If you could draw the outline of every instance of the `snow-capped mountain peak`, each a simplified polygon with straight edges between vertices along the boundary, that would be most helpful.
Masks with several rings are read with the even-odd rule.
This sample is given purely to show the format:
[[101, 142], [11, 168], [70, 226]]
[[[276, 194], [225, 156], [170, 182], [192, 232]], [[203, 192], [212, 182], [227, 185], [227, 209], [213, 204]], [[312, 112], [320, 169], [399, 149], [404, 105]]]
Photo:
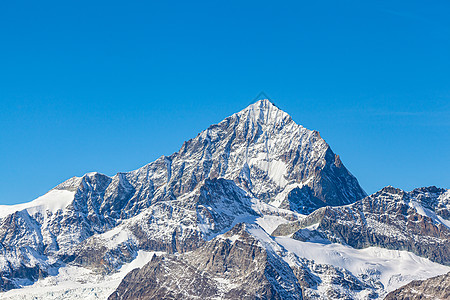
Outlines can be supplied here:
[[293, 119], [287, 113], [280, 109], [268, 99], [261, 99], [254, 103], [248, 106], [248, 107], [236, 114], [240, 118], [246, 118], [247, 120], [259, 125], [270, 125], [283, 124]]
[[[117, 174], [111, 177], [95, 172], [88, 173], [81, 177], [73, 177], [54, 188], [48, 195], [64, 194], [68, 196], [60, 199], [40, 198], [36, 203], [40, 209], [29, 209], [37, 205], [28, 205], [2, 210], [6, 213], [0, 220], [0, 271], [6, 279], [0, 282], [0, 290], [19, 286], [18, 280], [34, 281], [62, 263], [66, 263], [110, 271], [131, 260], [138, 250], [174, 252], [190, 251], [203, 244], [212, 236], [219, 234], [241, 219], [255, 219], [261, 210], [253, 211], [252, 200], [266, 211], [293, 217], [302, 214], [306, 214], [324, 205], [340, 205], [355, 202], [366, 195], [355, 178], [344, 166], [317, 132], [309, 130], [295, 123], [290, 116], [268, 100], [264, 98], [201, 132], [194, 138], [184, 143], [179, 151], [169, 156], [163, 156], [135, 171]], [[112, 247], [105, 247], [102, 235], [112, 230], [125, 232]], [[13, 279], [15, 274], [23, 274], [21, 279]]]

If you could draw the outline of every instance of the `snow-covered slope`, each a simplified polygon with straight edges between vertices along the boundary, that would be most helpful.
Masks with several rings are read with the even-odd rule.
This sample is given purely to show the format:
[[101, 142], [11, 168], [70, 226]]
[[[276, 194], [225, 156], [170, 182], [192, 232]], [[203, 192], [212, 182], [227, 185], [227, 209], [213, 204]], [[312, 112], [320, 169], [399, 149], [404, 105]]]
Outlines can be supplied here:
[[323, 242], [303, 242], [287, 237], [277, 237], [275, 240], [289, 252], [293, 253], [299, 257], [305, 258], [313, 261], [318, 264], [325, 264], [339, 267], [348, 271], [356, 277], [365, 280], [369, 278], [375, 282], [381, 283], [379, 292], [389, 292], [413, 280], [424, 279], [445, 273], [450, 271], [450, 267], [438, 264], [407, 251], [391, 250], [378, 247], [370, 247], [362, 249], [358, 249], [345, 245], [335, 243]]
[[56, 214], [60, 210], [65, 209], [74, 199], [75, 192], [66, 190], [57, 190], [55, 189], [50, 191], [44, 195], [28, 203], [21, 204], [15, 205], [0, 205], [0, 218], [3, 218], [15, 212], [25, 210], [31, 215], [40, 212], [41, 214], [45, 214], [48, 212], [52, 214]]
[[4, 300], [34, 300], [38, 299], [49, 300], [63, 300], [65, 299], [82, 300], [106, 299], [118, 286], [123, 278], [131, 271], [137, 268], [141, 268], [152, 259], [153, 255], [160, 255], [163, 253], [153, 252], [139, 251], [133, 261], [124, 265], [118, 269], [118, 272], [108, 276], [103, 275], [82, 267], [68, 265], [59, 268], [56, 274], [41, 279], [32, 285], [19, 289], [14, 289], [1, 294], [0, 298]]

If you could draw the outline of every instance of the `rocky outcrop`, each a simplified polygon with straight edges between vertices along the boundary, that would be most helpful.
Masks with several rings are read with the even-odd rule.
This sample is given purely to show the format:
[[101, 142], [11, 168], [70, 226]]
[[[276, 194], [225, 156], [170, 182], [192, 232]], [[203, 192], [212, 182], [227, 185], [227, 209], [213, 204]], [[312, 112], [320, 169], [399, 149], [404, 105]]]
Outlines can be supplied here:
[[424, 280], [416, 280], [396, 290], [389, 293], [384, 299], [387, 300], [423, 300], [427, 299], [432, 300], [443, 300], [450, 299], [450, 273], [448, 273], [443, 275]]
[[311, 226], [311, 225], [320, 224], [326, 214], [328, 207], [324, 207], [316, 210], [310, 214], [306, 217], [289, 223], [284, 224], [280, 224], [272, 233], [273, 236], [285, 236], [293, 234], [297, 231], [304, 228]]

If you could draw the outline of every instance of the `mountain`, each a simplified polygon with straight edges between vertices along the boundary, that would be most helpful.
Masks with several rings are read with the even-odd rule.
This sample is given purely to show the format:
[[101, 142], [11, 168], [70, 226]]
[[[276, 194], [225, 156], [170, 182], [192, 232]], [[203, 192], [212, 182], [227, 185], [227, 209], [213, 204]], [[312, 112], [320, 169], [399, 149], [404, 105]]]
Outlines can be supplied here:
[[[0, 287], [2, 299], [96, 299], [178, 297], [289, 299], [363, 299], [380, 297], [414, 279], [424, 279], [450, 271], [444, 256], [447, 250], [448, 190], [433, 189], [402, 192], [367, 196], [357, 181], [318, 133], [296, 124], [289, 115], [267, 100], [260, 100], [241, 111], [210, 127], [182, 145], [179, 151], [169, 156], [163, 156], [139, 169], [110, 177], [96, 172], [72, 178], [60, 184], [43, 196], [29, 203], [11, 206], [0, 206]], [[395, 231], [391, 240], [382, 236], [383, 228]], [[399, 232], [407, 237], [395, 244]], [[415, 238], [420, 242], [415, 247], [411, 240]], [[421, 271], [409, 276], [410, 269]], [[380, 255], [388, 256], [391, 260], [380, 259]], [[350, 233], [361, 229], [365, 234]]]
[[[201, 203], [206, 200], [189, 193], [201, 193], [207, 190], [233, 190], [243, 191], [263, 201], [304, 213], [327, 204], [336, 205], [351, 203], [366, 195], [355, 178], [351, 175], [317, 132], [308, 130], [296, 124], [291, 117], [267, 100], [261, 100], [200, 133], [197, 137], [184, 143], [180, 150], [168, 157], [164, 156], [138, 170], [109, 177], [98, 173], [90, 173], [80, 178], [74, 177], [59, 185], [42, 197], [28, 204], [2, 208], [2, 217], [0, 227], [0, 255], [6, 259], [0, 270], [6, 281], [0, 288], [7, 289], [16, 285], [8, 279], [22, 276], [33, 281], [47, 274], [49, 268], [58, 266], [60, 262], [74, 262], [84, 266], [99, 266], [94, 257], [82, 255], [91, 248], [98, 252], [106, 253], [108, 249], [98, 250], [88, 238], [120, 226], [130, 226], [139, 240], [135, 247], [154, 250], [181, 251], [192, 250], [202, 243], [202, 239], [231, 225], [236, 212], [226, 214], [222, 209], [219, 214]], [[145, 230], [131, 219], [143, 212], [148, 217], [151, 224], [145, 223]], [[173, 222], [164, 225], [164, 233], [160, 233], [158, 222], [160, 218], [172, 218]], [[127, 262], [134, 255], [125, 251], [120, 259]], [[177, 220], [183, 220], [190, 229], [177, 231], [181, 224]], [[237, 215], [249, 210], [237, 205]], [[42, 261], [40, 255], [49, 258]], [[186, 213], [187, 207], [194, 210]], [[230, 203], [237, 203], [231, 198]]]

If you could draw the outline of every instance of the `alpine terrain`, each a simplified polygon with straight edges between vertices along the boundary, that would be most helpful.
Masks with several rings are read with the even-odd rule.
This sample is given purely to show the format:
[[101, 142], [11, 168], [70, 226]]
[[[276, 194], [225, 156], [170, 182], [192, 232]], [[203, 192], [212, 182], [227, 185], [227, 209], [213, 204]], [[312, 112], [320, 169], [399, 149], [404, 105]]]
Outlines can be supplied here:
[[0, 207], [0, 299], [308, 299], [382, 299], [389, 293], [388, 300], [426, 289], [435, 298], [448, 297], [449, 280], [450, 264], [450, 190], [433, 187], [418, 188], [409, 192], [388, 186], [368, 197], [354, 177], [317, 131], [311, 131], [295, 123], [291, 117], [265, 98], [210, 127], [182, 145], [179, 151], [169, 156], [163, 156], [139, 169], [110, 177], [99, 173], [91, 173], [69, 179], [35, 200], [24, 204]]

